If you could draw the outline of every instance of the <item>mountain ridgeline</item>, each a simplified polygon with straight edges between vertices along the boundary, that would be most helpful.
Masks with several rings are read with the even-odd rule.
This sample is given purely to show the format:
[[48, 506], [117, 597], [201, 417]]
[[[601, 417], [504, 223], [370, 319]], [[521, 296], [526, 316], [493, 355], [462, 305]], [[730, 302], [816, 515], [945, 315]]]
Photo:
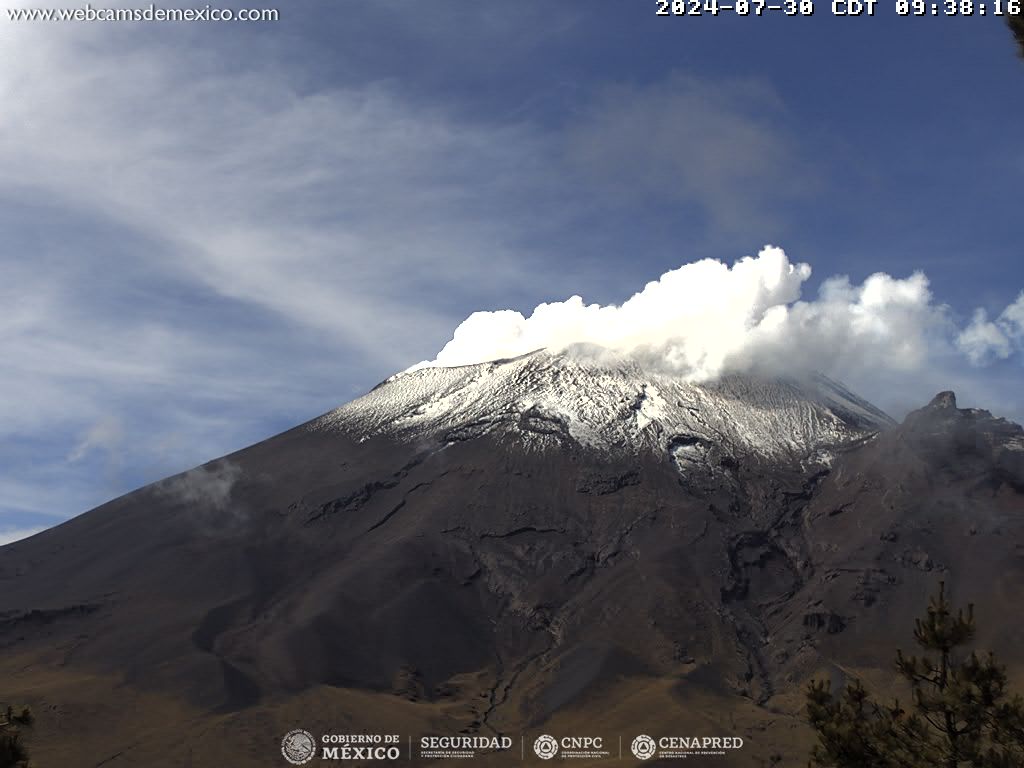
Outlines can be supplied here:
[[907, 622], [941, 578], [975, 607], [987, 634], [978, 638], [1010, 664], [1011, 677], [1024, 671], [1024, 625], [1005, 614], [1024, 594], [1024, 431], [982, 410], [960, 409], [949, 392], [897, 423], [824, 376], [795, 382], [736, 375], [697, 385], [621, 361], [596, 363], [574, 355], [539, 352], [512, 360], [401, 373], [350, 404], [262, 443], [124, 496], [44, 533], [0, 549], [0, 695], [33, 705], [39, 764], [94, 765], [114, 757], [125, 765], [280, 765], [279, 738], [297, 724], [315, 733], [486, 734], [577, 733], [741, 736], [745, 748], [707, 761], [715, 765], [804, 764], [811, 737], [800, 715], [803, 685], [814, 676], [841, 684], [853, 674], [890, 685], [892, 649], [906, 644]]

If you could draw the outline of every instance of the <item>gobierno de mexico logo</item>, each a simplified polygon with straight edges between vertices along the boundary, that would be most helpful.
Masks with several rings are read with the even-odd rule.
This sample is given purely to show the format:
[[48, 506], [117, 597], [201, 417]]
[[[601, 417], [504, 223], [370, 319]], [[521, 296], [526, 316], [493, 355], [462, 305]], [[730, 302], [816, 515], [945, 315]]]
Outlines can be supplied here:
[[293, 765], [303, 765], [312, 760], [316, 752], [316, 743], [312, 734], [302, 729], [294, 729], [286, 734], [282, 739], [281, 750], [286, 761]]

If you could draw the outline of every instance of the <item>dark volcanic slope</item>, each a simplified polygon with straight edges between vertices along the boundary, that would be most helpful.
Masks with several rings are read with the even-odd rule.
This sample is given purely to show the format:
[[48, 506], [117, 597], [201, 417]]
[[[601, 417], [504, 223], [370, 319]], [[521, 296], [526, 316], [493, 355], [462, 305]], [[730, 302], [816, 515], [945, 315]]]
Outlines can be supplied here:
[[[664, 413], [671, 406], [694, 409], [662, 383], [643, 386], [621, 407], [645, 442], [598, 451], [568, 414], [543, 398], [442, 430], [369, 434], [330, 417], [123, 497], [43, 534], [0, 549], [0, 670], [11, 697], [33, 700], [40, 712], [40, 755], [59, 765], [94, 765], [113, 756], [124, 765], [281, 765], [277, 740], [296, 724], [318, 732], [481, 733], [600, 728], [609, 736], [681, 728], [749, 739], [736, 765], [757, 765], [772, 752], [797, 761], [807, 742], [792, 716], [799, 687], [809, 675], [888, 670], [894, 647], [909, 644], [910, 620], [941, 576], [951, 583], [956, 597], [975, 601], [985, 641], [1020, 669], [1022, 624], [1005, 620], [1007, 606], [1019, 604], [1024, 577], [1021, 523], [1024, 506], [1024, 436], [1020, 428], [981, 411], [958, 410], [950, 393], [879, 435], [868, 405], [832, 393], [806, 401], [791, 387], [766, 407], [763, 387], [733, 382], [725, 395], [733, 404], [690, 416], [711, 428], [684, 431]], [[737, 413], [792, 411], [805, 423], [808, 436], [782, 450], [758, 450], [756, 417], [731, 433], [710, 432], [727, 408]]]

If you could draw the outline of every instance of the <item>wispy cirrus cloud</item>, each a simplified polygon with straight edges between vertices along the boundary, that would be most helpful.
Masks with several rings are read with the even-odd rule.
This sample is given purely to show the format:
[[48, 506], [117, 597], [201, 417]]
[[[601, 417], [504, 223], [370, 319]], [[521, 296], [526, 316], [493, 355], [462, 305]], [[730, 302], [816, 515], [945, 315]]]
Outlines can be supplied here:
[[[484, 125], [453, 117], [441, 107], [412, 103], [390, 84], [370, 81], [352, 85], [309, 84], [272, 63], [240, 65], [222, 32], [113, 25], [7, 25], [0, 69], [0, 213], [6, 236], [0, 251], [0, 450], [11, 457], [3, 472], [42, 483], [40, 464], [63, 473], [67, 488], [88, 487], [90, 475], [100, 478], [81, 506], [199, 462], [331, 407], [413, 360], [420, 345], [444, 334], [449, 306], [467, 294], [466, 276], [476, 276], [473, 291], [505, 291], [523, 281], [508, 212], [527, 199], [538, 138], [525, 127]], [[47, 499], [41, 486], [36, 505], [9, 494], [0, 509], [69, 513], [81, 508], [69, 499]]]
[[[10, 457], [2, 473], [39, 483], [34, 503], [13, 490], [0, 500], [0, 511], [64, 515], [290, 425], [279, 421], [312, 417], [407, 363], [424, 340], [444, 333], [446, 303], [460, 294], [467, 274], [487, 274], [496, 290], [517, 282], [503, 201], [515, 192], [499, 188], [533, 138], [514, 126], [495, 131], [452, 119], [436, 108], [412, 106], [384, 84], [306, 91], [273, 68], [234, 72], [218, 51], [195, 41], [197, 57], [159, 39], [135, 40], [103, 25], [5, 27], [4, 62], [0, 70], [0, 218], [4, 218], [5, 242], [0, 248], [0, 451]], [[41, 464], [60, 474], [69, 494], [48, 499]], [[479, 182], [491, 184], [494, 194], [489, 202], [474, 194]]]

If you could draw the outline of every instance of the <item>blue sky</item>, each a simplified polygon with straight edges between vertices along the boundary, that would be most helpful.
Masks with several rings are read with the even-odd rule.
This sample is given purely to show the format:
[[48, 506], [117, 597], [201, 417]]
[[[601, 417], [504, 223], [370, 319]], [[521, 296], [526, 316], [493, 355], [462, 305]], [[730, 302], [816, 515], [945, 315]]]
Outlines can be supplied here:
[[[1004, 26], [994, 18], [901, 18], [881, 5], [873, 18], [834, 18], [822, 2], [814, 16], [657, 18], [653, 2], [288, 1], [277, 24], [15, 24], [0, 18], [0, 539], [58, 522], [129, 490], [269, 436], [359, 395], [388, 375], [435, 354], [474, 310], [518, 309], [579, 294], [589, 302], [619, 303], [666, 271], [705, 257], [732, 262], [772, 242], [815, 270], [802, 292], [809, 298], [829, 276], [847, 275], [855, 285], [879, 270], [902, 279], [921, 269], [953, 341], [981, 308], [995, 321], [1024, 289], [1024, 249], [1020, 235], [1024, 67]], [[945, 388], [956, 388], [963, 401], [1018, 419], [1024, 417], [1018, 346], [968, 359], [949, 344], [901, 379], [864, 375], [860, 390], [898, 416]]]

